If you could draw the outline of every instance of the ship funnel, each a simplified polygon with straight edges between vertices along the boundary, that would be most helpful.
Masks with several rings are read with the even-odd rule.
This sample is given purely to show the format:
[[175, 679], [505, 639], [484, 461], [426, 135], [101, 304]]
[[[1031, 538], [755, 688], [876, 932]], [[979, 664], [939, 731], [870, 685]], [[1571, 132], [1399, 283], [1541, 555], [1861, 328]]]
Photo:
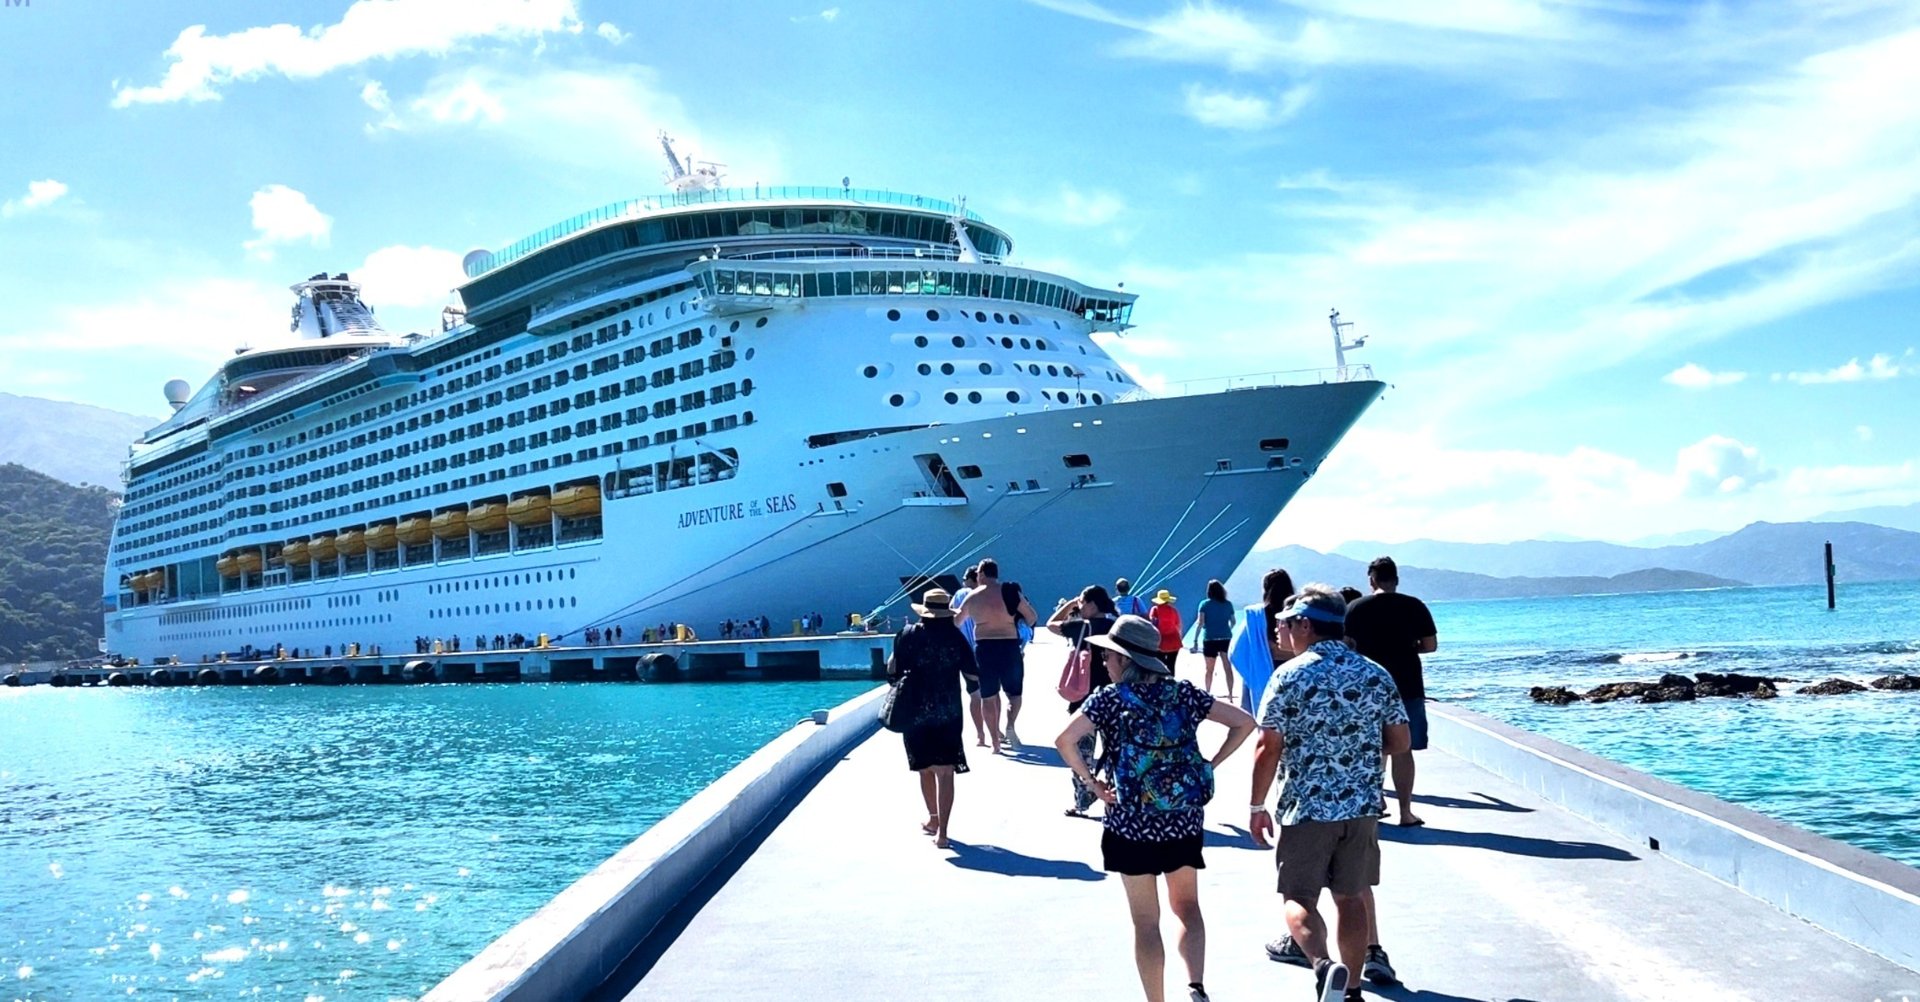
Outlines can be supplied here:
[[177, 412], [191, 400], [192, 387], [186, 380], [175, 378], [164, 384], [163, 391], [165, 397], [172, 410]]

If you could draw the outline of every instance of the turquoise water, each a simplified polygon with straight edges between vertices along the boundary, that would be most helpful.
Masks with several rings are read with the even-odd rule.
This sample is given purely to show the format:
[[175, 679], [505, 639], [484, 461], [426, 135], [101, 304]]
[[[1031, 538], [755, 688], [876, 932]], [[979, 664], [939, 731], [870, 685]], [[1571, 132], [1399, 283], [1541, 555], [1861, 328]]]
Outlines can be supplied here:
[[837, 705], [873, 683], [830, 681], [669, 685], [551, 685], [298, 688], [0, 689], [0, 998], [47, 999], [274, 997], [306, 1000], [412, 999], [693, 794], [813, 709]]
[[1920, 581], [1842, 587], [1837, 610], [1826, 610], [1824, 587], [1749, 588], [1694, 592], [1434, 604], [1442, 650], [1428, 659], [1428, 692], [1624, 764], [1913, 865], [1920, 865], [1920, 772], [1911, 760], [1920, 743], [1920, 692], [1870, 692], [1828, 697], [1796, 696], [1786, 684], [1778, 700], [1706, 699], [1690, 703], [1545, 706], [1526, 698], [1530, 686], [1565, 684], [1579, 689], [1607, 681], [1656, 678], [1661, 672], [1739, 672], [1817, 681], [1836, 676], [1862, 682], [1893, 673], [1920, 673]]

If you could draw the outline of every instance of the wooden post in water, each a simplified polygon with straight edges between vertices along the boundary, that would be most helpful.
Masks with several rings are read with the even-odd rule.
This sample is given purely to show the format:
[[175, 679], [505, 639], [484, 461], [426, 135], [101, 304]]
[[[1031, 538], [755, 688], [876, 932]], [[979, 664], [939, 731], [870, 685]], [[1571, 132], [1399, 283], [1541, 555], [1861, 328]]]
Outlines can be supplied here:
[[1825, 544], [1825, 574], [1827, 593], [1827, 605], [1830, 610], [1834, 609], [1836, 605], [1835, 584], [1835, 570], [1833, 556], [1833, 544], [1828, 540]]

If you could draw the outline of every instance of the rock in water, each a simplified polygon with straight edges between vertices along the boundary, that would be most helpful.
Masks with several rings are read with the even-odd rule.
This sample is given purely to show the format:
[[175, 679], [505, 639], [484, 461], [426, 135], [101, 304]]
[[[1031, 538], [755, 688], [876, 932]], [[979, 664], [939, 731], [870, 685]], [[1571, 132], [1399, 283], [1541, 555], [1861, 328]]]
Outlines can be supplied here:
[[1663, 673], [1655, 685], [1662, 687], [1677, 687], [1692, 688], [1695, 684], [1694, 680], [1686, 676], [1673, 673]]
[[1564, 686], [1542, 687], [1537, 686], [1530, 689], [1530, 696], [1535, 702], [1553, 705], [1562, 706], [1578, 701], [1581, 696]]
[[1734, 673], [1724, 674], [1706, 673], [1697, 673], [1695, 687], [1697, 696], [1731, 696], [1753, 693], [1762, 685], [1769, 685], [1773, 680], [1766, 677], [1746, 675]]
[[1638, 682], [1614, 682], [1600, 685], [1589, 691], [1585, 697], [1589, 702], [1602, 703], [1639, 696], [1657, 686], [1650, 683]]
[[1798, 692], [1802, 694], [1815, 695], [1821, 695], [1844, 694], [1865, 691], [1867, 687], [1857, 683], [1838, 678], [1831, 678], [1822, 682], [1801, 688]]
[[1640, 696], [1641, 703], [1659, 703], [1685, 701], [1692, 701], [1696, 699], [1695, 689], [1691, 686], [1661, 685], [1649, 689]]
[[1920, 690], [1920, 675], [1902, 674], [1895, 674], [1882, 677], [1874, 680], [1870, 683], [1873, 688], [1890, 691], [1903, 691]]
[[1757, 699], [1770, 699], [1778, 697], [1778, 693], [1772, 683], [1763, 681], [1752, 691], [1752, 698]]

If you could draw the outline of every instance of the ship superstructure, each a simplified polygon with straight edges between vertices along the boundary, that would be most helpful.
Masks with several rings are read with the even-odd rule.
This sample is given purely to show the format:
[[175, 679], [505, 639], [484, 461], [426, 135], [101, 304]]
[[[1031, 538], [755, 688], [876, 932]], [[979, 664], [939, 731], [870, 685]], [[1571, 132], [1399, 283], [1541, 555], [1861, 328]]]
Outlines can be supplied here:
[[724, 619], [900, 615], [914, 590], [991, 554], [1042, 604], [1122, 573], [1197, 599], [1206, 579], [1225, 576], [1383, 387], [1360, 365], [1304, 382], [1153, 399], [1092, 337], [1128, 327], [1134, 296], [1009, 263], [1010, 237], [955, 203], [853, 187], [726, 189], [702, 180], [660, 197], [619, 202], [559, 223], [497, 252], [475, 252], [445, 330], [425, 338], [385, 332], [346, 274], [300, 282], [290, 332], [239, 351], [197, 393], [169, 384], [176, 412], [134, 446], [105, 576], [108, 649], [131, 657], [194, 659], [247, 646], [316, 650], [517, 633], [577, 638], [586, 628], [688, 623], [705, 632]]

